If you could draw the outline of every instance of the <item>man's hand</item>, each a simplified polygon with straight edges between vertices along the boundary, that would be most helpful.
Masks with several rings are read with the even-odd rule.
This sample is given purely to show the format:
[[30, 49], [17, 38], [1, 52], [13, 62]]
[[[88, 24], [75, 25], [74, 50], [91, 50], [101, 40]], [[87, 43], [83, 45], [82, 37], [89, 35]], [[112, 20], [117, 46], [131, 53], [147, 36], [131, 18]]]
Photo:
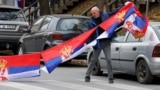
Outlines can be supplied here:
[[124, 5], [126, 5], [130, 3], [130, 1], [127, 1], [127, 3], [126, 1]]

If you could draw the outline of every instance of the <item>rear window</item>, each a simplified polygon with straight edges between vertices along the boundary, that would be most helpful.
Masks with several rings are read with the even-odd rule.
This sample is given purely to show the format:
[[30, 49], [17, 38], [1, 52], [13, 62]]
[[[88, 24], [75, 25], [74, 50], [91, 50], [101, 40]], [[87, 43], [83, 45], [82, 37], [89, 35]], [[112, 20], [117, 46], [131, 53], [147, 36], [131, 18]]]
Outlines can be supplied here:
[[156, 33], [156, 34], [160, 41], [160, 26], [154, 26], [153, 28]]
[[77, 29], [77, 31], [80, 30], [84, 31], [88, 30], [88, 22], [87, 24], [88, 20], [89, 19], [77, 18], [71, 18], [67, 19], [61, 19], [59, 23], [58, 22], [57, 30], [61, 30], [65, 31], [68, 30], [72, 30], [76, 31]]
[[23, 12], [19, 9], [10, 9], [4, 8], [0, 8], [0, 20], [4, 20], [13, 21], [25, 21], [25, 17], [24, 19]]

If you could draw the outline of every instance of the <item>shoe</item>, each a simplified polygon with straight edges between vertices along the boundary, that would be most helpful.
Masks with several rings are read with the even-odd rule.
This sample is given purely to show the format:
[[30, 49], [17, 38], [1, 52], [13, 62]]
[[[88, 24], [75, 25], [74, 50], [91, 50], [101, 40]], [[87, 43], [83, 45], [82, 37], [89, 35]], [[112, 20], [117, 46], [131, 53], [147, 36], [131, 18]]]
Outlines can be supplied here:
[[114, 83], [113, 79], [109, 79], [109, 83]]
[[90, 76], [85, 76], [85, 82], [90, 82]]

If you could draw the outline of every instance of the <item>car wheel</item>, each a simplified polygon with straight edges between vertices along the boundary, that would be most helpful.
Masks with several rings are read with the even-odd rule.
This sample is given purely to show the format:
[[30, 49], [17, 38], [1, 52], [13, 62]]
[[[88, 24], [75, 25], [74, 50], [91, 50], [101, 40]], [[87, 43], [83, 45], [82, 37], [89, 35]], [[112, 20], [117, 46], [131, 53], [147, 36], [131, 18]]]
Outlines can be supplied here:
[[18, 54], [18, 50], [17, 49], [13, 49], [12, 51], [14, 55], [17, 55]]
[[43, 49], [44, 50], [46, 50], [50, 48], [48, 45], [45, 45]]
[[[96, 64], [93, 69], [92, 75], [101, 75], [102, 73], [100, 66], [99, 61], [97, 61]], [[94, 55], [92, 53], [89, 59], [89, 61], [91, 61], [91, 57]]]
[[140, 83], [144, 84], [151, 83], [153, 81], [153, 77], [149, 69], [147, 64], [144, 60], [140, 60], [138, 63], [136, 73], [137, 79]]
[[20, 45], [18, 51], [18, 55], [20, 55], [24, 54], [24, 50], [22, 45]]

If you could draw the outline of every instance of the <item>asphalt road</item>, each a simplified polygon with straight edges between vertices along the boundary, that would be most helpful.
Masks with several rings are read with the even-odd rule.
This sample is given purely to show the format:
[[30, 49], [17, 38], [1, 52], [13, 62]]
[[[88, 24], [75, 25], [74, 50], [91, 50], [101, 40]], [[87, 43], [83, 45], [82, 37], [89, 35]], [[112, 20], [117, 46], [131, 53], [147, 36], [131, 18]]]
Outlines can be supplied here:
[[[91, 82], [89, 83], [84, 82], [84, 78], [85, 74], [87, 68], [85, 62], [80, 60], [81, 61], [76, 61], [78, 60], [74, 61], [69, 64], [65, 64], [61, 65], [54, 70], [53, 72], [49, 74], [43, 71], [41, 71], [41, 76], [32, 78], [20, 79], [14, 81], [10, 81], [0, 82], [0, 90], [160, 90], [160, 79], [158, 79], [152, 84], [139, 84], [134, 76], [127, 75], [123, 74], [118, 74], [114, 75], [115, 77], [115, 83], [113, 84], [109, 84], [108, 81], [107, 74], [104, 74], [100, 76], [91, 76]], [[83, 62], [83, 66], [82, 64]], [[43, 68], [43, 65], [42, 66]]]

